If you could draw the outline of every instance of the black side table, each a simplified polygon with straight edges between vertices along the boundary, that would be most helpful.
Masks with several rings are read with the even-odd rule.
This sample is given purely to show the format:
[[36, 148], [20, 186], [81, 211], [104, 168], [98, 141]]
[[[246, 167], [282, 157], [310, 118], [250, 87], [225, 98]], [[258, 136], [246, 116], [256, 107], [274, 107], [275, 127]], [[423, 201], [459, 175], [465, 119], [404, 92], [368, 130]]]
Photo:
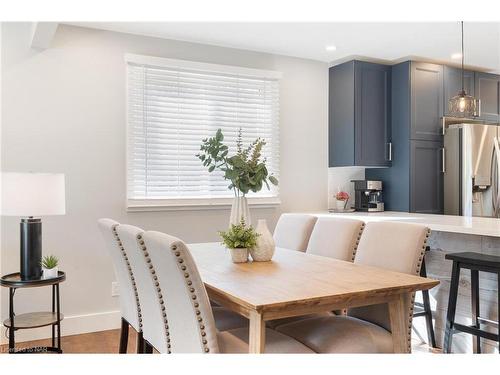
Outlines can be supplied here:
[[[64, 281], [66, 277], [65, 273], [60, 271], [57, 277], [47, 279], [21, 280], [20, 273], [13, 273], [0, 277], [0, 286], [9, 288], [9, 318], [3, 322], [4, 326], [9, 329], [9, 353], [22, 353], [51, 352], [62, 353], [61, 344], [61, 329], [60, 325], [64, 315], [60, 311], [60, 303], [59, 284]], [[35, 312], [16, 315], [14, 312], [14, 296], [17, 289], [39, 287], [43, 286], [52, 286], [52, 310], [49, 312]], [[37, 328], [51, 325], [52, 331], [52, 346], [27, 348], [19, 350], [15, 349], [15, 330]]]

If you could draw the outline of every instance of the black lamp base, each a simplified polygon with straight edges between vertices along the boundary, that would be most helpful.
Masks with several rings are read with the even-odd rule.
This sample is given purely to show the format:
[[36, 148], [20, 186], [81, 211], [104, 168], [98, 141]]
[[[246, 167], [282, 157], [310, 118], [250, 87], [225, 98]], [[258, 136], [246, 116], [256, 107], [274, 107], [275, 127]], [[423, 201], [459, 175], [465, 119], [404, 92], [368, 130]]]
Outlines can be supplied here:
[[35, 218], [31, 217], [22, 219], [20, 225], [20, 232], [21, 236], [20, 241], [20, 272], [22, 280], [32, 280], [41, 278], [42, 274], [41, 259], [42, 261], [42, 223], [40, 218]]

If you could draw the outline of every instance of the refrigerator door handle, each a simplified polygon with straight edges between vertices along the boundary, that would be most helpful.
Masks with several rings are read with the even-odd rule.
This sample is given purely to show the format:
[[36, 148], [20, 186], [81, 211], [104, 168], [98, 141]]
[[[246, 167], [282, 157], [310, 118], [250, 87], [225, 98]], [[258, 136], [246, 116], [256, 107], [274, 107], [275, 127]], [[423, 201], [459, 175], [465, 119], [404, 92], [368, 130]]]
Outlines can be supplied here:
[[442, 173], [446, 173], [446, 164], [445, 151], [445, 147], [441, 148], [441, 171]]
[[494, 139], [494, 149], [492, 157], [492, 200], [493, 205], [494, 217], [499, 217], [500, 203], [500, 192], [499, 188], [500, 170], [500, 146], [497, 136]]

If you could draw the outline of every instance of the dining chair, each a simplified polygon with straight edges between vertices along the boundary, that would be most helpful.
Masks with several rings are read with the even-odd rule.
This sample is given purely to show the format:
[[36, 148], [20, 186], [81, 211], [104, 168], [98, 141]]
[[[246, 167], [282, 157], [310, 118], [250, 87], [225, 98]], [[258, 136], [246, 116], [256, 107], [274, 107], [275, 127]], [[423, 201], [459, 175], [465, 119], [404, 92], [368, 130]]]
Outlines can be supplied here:
[[363, 221], [359, 220], [331, 217], [319, 217], [316, 222], [312, 231], [306, 251], [306, 253], [328, 257], [352, 262], [365, 225]]
[[[363, 221], [353, 219], [349, 219], [330, 217], [319, 217], [316, 222], [313, 229], [307, 246], [306, 253], [316, 255], [328, 257], [352, 262], [363, 230], [365, 225]], [[335, 314], [330, 312], [323, 312], [325, 313], [312, 314], [296, 317], [291, 317], [267, 321], [266, 325], [270, 328], [276, 329], [278, 326], [301, 320], [306, 318], [319, 317], [325, 317]], [[336, 314], [342, 314], [344, 311], [335, 311]]]
[[[278, 331], [294, 338], [306, 345], [316, 352], [323, 353], [388, 353], [393, 352], [393, 343], [391, 333], [391, 328], [387, 304], [351, 308], [347, 310], [347, 316], [333, 316], [307, 319], [276, 327]], [[365, 227], [359, 243], [354, 261], [355, 264], [373, 266], [403, 273], [418, 275], [419, 273], [429, 234], [429, 229], [425, 226], [407, 223], [387, 222], [368, 222]], [[407, 351], [411, 352], [411, 325], [413, 313], [414, 293], [408, 297], [405, 303], [407, 314], [406, 334], [408, 342]]]
[[[119, 237], [124, 248], [127, 253], [131, 268], [134, 275], [139, 298], [142, 302], [141, 309], [142, 336], [144, 343], [142, 347], [143, 352], [150, 353], [153, 347], [158, 351], [166, 351], [167, 348], [163, 346], [166, 339], [165, 333], [158, 328], [158, 323], [166, 319], [163, 305], [157, 303], [158, 295], [162, 293], [159, 289], [158, 280], [154, 267], [148, 253], [144, 249], [143, 244], [138, 243], [137, 237], [140, 237], [144, 231], [140, 228], [130, 225], [120, 224], [116, 230]], [[248, 320], [235, 313], [220, 307], [214, 307], [213, 315], [215, 316], [216, 326], [222, 331], [248, 326]]]
[[277, 223], [273, 236], [276, 246], [281, 248], [285, 248], [291, 250], [305, 251], [307, 247], [311, 233], [317, 219], [315, 216], [306, 214], [298, 214], [286, 213], [281, 215]]
[[[143, 252], [147, 254], [154, 277], [151, 281], [151, 288], [156, 289], [156, 300], [157, 310], [161, 306], [164, 320], [156, 320], [156, 330], [164, 333], [162, 342], [152, 343], [159, 352], [164, 353], [248, 353], [248, 329], [242, 328], [222, 332], [216, 329], [214, 318], [205, 287], [188, 247], [179, 239], [160, 232], [148, 231], [137, 236], [137, 241]], [[295, 340], [277, 332], [267, 329], [266, 353], [313, 353], [310, 349]]]
[[129, 324], [138, 333], [137, 338], [137, 352], [142, 353], [143, 347], [141, 315], [141, 311], [136, 284], [128, 256], [118, 236], [116, 229], [120, 223], [110, 219], [104, 218], [97, 221], [111, 258], [115, 272], [115, 276], [120, 286], [120, 294], [119, 298], [120, 302], [121, 322], [119, 353], [127, 353], [129, 330]]

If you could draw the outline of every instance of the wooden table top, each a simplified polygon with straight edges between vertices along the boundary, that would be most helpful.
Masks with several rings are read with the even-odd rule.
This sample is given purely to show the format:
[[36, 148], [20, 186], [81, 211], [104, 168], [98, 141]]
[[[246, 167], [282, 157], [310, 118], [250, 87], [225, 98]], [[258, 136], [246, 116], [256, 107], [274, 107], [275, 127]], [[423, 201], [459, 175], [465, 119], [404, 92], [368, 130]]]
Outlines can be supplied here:
[[219, 243], [188, 244], [207, 289], [222, 293], [240, 305], [257, 310], [266, 307], [277, 307], [285, 304], [306, 302], [313, 303], [328, 298], [330, 302], [350, 300], [352, 298], [384, 296], [429, 289], [437, 285], [439, 281], [352, 263], [285, 249], [277, 248], [272, 261], [264, 262], [232, 263], [229, 252]]

